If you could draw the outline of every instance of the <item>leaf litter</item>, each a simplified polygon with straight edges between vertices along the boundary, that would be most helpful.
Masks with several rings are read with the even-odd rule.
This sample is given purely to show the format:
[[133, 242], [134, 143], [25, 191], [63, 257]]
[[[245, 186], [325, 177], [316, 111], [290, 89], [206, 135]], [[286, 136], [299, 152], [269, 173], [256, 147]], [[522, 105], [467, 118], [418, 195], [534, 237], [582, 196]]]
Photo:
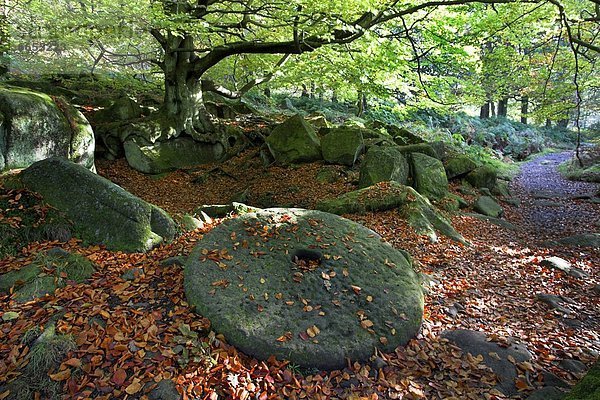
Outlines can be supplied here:
[[[57, 246], [87, 257], [99, 267], [89, 282], [63, 287], [53, 295], [20, 305], [8, 296], [2, 296], [2, 313], [17, 312], [19, 317], [0, 324], [0, 385], [15, 379], [26, 362], [29, 347], [22, 339], [27, 332], [57, 318], [56, 331], [73, 336], [77, 345], [57, 370], [49, 371], [50, 377], [62, 383], [65, 399], [146, 398], [160, 380], [173, 380], [184, 399], [504, 399], [494, 387], [496, 379], [481, 357], [466, 355], [439, 335], [445, 329], [470, 329], [484, 331], [494, 341], [504, 346], [515, 336], [535, 355], [531, 362], [518, 363], [517, 398], [526, 398], [532, 389], [543, 386], [542, 370], [547, 370], [572, 384], [580, 378], [557, 367], [564, 358], [577, 358], [589, 366], [600, 351], [600, 298], [589, 293], [598, 282], [599, 251], [573, 248], [545, 248], [527, 227], [520, 208], [507, 208], [508, 220], [516, 221], [520, 229], [514, 232], [465, 216], [454, 216], [452, 222], [473, 246], [462, 246], [442, 237], [436, 244], [412, 231], [397, 210], [347, 216], [371, 228], [397, 248], [409, 250], [418, 269], [430, 277], [422, 330], [414, 340], [390, 353], [375, 352], [370, 363], [348, 362], [346, 369], [326, 372], [306, 370], [274, 358], [264, 361], [252, 359], [228, 344], [225, 338], [211, 331], [210, 321], [193, 313], [184, 298], [182, 268], [175, 265], [160, 266], [160, 261], [187, 254], [218, 221], [180, 237], [145, 254], [110, 252], [99, 246], [83, 246], [75, 239], [65, 242], [35, 242], [22, 249], [19, 255], [0, 260], [0, 272], [11, 271], [31, 261], [39, 253]], [[100, 172], [139, 196], [174, 213], [188, 212], [201, 203], [225, 203], [233, 190], [222, 181], [233, 178], [220, 175], [205, 182], [202, 191], [192, 181], [193, 175], [179, 170], [156, 182], [117, 163], [99, 165]], [[323, 165], [311, 164], [292, 169], [276, 167], [249, 169], [249, 181], [254, 183], [255, 196], [276, 191], [284, 201], [286, 191], [280, 186], [302, 182], [287, 200], [293, 205], [310, 206], [320, 199], [352, 190], [355, 182], [342, 175], [338, 184], [318, 185], [313, 177]], [[549, 253], [575, 262], [592, 277], [584, 281], [538, 265]], [[573, 298], [572, 313], [568, 318], [535, 299], [540, 291]], [[277, 341], [317, 340], [320, 330], [315, 324], [302, 332], [282, 332]], [[143, 271], [131, 281], [124, 281], [120, 275], [134, 267]], [[373, 326], [367, 315], [359, 315], [359, 321], [365, 330]], [[224, 169], [253, 163], [241, 157]], [[218, 263], [223, 254], [204, 254]], [[215, 289], [230, 283], [214, 282]], [[359, 287], [353, 289], [356, 295], [362, 295]], [[450, 307], [460, 311], [451, 314]]]

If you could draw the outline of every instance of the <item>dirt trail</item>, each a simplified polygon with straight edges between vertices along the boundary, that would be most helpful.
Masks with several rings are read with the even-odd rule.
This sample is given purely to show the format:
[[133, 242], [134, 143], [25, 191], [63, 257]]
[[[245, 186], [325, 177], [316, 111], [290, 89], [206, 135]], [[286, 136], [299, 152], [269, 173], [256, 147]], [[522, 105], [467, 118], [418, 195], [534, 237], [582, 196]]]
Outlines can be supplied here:
[[545, 155], [537, 158], [523, 165], [519, 174], [510, 185], [514, 194], [521, 199], [521, 206], [509, 212], [508, 219], [516, 223], [523, 231], [523, 235], [530, 240], [541, 240], [556, 239], [577, 234], [596, 232], [600, 231], [600, 204], [592, 203], [591, 198], [600, 191], [600, 184], [583, 182], [571, 181], [564, 179], [557, 170], [558, 165], [572, 157], [572, 151]]

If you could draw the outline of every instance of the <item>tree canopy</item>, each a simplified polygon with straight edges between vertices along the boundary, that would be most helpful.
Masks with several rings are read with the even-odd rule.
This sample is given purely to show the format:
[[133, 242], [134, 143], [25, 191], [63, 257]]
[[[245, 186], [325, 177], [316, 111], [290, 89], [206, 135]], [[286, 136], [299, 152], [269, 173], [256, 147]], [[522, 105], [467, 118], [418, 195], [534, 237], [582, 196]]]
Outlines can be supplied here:
[[495, 112], [505, 116], [507, 100], [512, 99], [522, 103], [521, 112], [538, 120], [568, 121], [580, 103], [589, 110], [598, 91], [598, 74], [594, 73], [600, 50], [600, 3], [596, 0], [526, 0], [342, 1], [176, 0], [151, 1], [89, 0], [24, 0], [7, 1], [3, 9], [1, 57], [10, 59], [12, 69], [20, 72], [66, 71], [100, 73], [126, 73], [165, 83], [165, 112], [175, 136], [184, 131], [213, 142], [215, 125], [202, 106], [202, 92], [211, 91], [232, 98], [239, 97], [258, 84], [268, 82], [274, 88], [309, 87], [323, 95], [350, 97], [366, 95], [409, 102], [427, 102], [449, 106], [467, 104], [482, 108], [482, 117]]

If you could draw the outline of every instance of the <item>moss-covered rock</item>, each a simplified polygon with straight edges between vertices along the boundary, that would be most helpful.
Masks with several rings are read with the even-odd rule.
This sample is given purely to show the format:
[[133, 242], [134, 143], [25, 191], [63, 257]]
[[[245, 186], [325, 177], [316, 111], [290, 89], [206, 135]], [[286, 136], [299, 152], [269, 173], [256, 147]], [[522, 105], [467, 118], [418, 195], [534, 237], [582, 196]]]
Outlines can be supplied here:
[[110, 250], [137, 251], [145, 251], [164, 241], [170, 241], [176, 233], [176, 226], [172, 219], [161, 209], [140, 199], [104, 178], [96, 175], [82, 167], [63, 159], [53, 158], [35, 163], [22, 172], [22, 181], [28, 189], [40, 193], [45, 201], [66, 214], [75, 223], [74, 230], [86, 242], [105, 244]]
[[361, 130], [354, 128], [338, 128], [331, 129], [329, 133], [322, 138], [321, 142], [323, 157], [327, 162], [334, 164], [339, 164], [351, 166], [355, 163], [358, 157], [364, 149], [364, 142]]
[[409, 165], [405, 156], [400, 152], [396, 146], [391, 147], [372, 147], [367, 153], [361, 165], [359, 180], [359, 187], [364, 188], [380, 182], [393, 181], [403, 185], [407, 183], [409, 172]]
[[435, 158], [419, 153], [412, 153], [410, 157], [412, 169], [413, 180], [413, 184], [416, 190], [421, 194], [433, 200], [439, 200], [446, 196], [448, 192], [448, 182], [442, 162]]
[[289, 164], [306, 162], [310, 162], [322, 159], [321, 148], [320, 141], [314, 129], [304, 119], [301, 115], [297, 114], [276, 127], [266, 139], [267, 145], [276, 161], [282, 164]]
[[30, 264], [18, 270], [14, 270], [4, 274], [0, 275], [0, 292], [4, 293], [8, 293], [11, 288], [15, 286], [20, 286], [33, 279], [38, 276], [41, 272], [40, 266], [35, 264]]
[[592, 367], [585, 376], [569, 393], [563, 400], [600, 400], [600, 361], [597, 361]]
[[158, 141], [151, 144], [140, 138], [130, 138], [123, 143], [126, 158], [131, 167], [141, 172], [151, 174], [158, 174], [183, 168], [214, 162], [222, 159], [225, 155], [225, 149], [221, 143], [209, 144], [211, 143], [202, 143], [186, 137], [187, 138], [176, 138], [163, 141]]
[[117, 121], [127, 121], [139, 118], [142, 116], [142, 109], [135, 99], [125, 96], [114, 101], [110, 106], [103, 109], [94, 114], [93, 118], [93, 122], [98, 123], [105, 123]]
[[422, 196], [412, 188], [393, 182], [382, 182], [372, 186], [347, 193], [337, 198], [319, 202], [316, 207], [319, 210], [340, 215], [356, 213], [363, 213], [373, 211], [382, 211], [399, 208], [411, 226], [420, 234], [426, 235], [433, 241], [437, 240], [436, 231], [461, 243], [466, 243], [463, 237], [457, 233], [449, 222], [437, 212], [427, 199]]
[[437, 153], [431, 145], [427, 143], [421, 143], [417, 144], [400, 146], [397, 147], [398, 151], [404, 154], [416, 153], [420, 153], [434, 158], [439, 158]]
[[0, 144], [0, 170], [10, 169], [25, 168], [37, 161], [54, 156], [68, 159], [94, 171], [94, 151], [95, 141], [92, 129], [85, 117], [75, 108], [60, 98], [52, 98], [46, 94], [22, 88], [0, 86]]
[[483, 215], [491, 217], [497, 218], [503, 215], [504, 211], [502, 207], [490, 196], [480, 196], [475, 202], [473, 207], [475, 211]]
[[497, 172], [495, 168], [489, 165], [484, 165], [475, 169], [467, 174], [465, 178], [467, 182], [476, 188], [482, 188], [484, 187], [490, 189], [494, 188], [496, 186], [497, 176]]
[[473, 160], [469, 157], [465, 155], [458, 155], [448, 159], [444, 165], [446, 170], [446, 174], [448, 179], [460, 178], [477, 168], [478, 164]]
[[[184, 286], [187, 299], [200, 315], [209, 318], [215, 331], [223, 333], [228, 341], [246, 353], [263, 360], [273, 355], [286, 359], [301, 366], [323, 369], [344, 368], [347, 359], [365, 361], [371, 356], [374, 348], [389, 352], [411, 339], [419, 329], [423, 310], [423, 296], [418, 277], [403, 254], [381, 239], [376, 233], [356, 223], [328, 213], [297, 209], [270, 209], [245, 215], [225, 222], [206, 234], [189, 258], [184, 271]], [[205, 254], [220, 254], [219, 265]]]

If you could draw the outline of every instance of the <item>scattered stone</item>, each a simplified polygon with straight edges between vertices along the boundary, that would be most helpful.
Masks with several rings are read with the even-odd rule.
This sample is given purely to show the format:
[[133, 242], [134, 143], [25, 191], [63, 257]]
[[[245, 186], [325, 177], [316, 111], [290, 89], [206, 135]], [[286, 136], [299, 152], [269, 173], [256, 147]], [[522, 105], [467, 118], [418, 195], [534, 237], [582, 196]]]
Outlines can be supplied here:
[[397, 147], [372, 147], [367, 153], [361, 164], [359, 182], [359, 188], [364, 188], [380, 182], [393, 181], [403, 185], [407, 184], [409, 173], [409, 165], [407, 160], [403, 154], [399, 151]]
[[127, 270], [121, 275], [121, 279], [128, 281], [132, 281], [134, 280], [144, 272], [141, 268], [132, 268]]
[[385, 211], [399, 207], [410, 225], [420, 234], [426, 235], [433, 241], [437, 240], [436, 230], [456, 241], [466, 243], [465, 239], [455, 231], [451, 224], [422, 196], [412, 188], [393, 182], [382, 182], [372, 186], [343, 194], [337, 198], [319, 202], [315, 207], [319, 210], [339, 215], [377, 211]]
[[320, 141], [315, 131], [304, 119], [301, 115], [297, 114], [276, 127], [266, 139], [266, 143], [274, 158], [278, 163], [287, 164], [310, 162], [322, 159], [321, 148]]
[[563, 400], [597, 400], [600, 396], [600, 361], [597, 361], [583, 378], [571, 391]]
[[187, 232], [202, 228], [204, 227], [204, 223], [200, 220], [188, 214], [185, 214], [182, 218], [181, 222], [181, 226], [183, 230]]
[[566, 392], [556, 387], [544, 387], [531, 393], [525, 400], [561, 400], [566, 396]]
[[516, 207], [520, 207], [521, 204], [521, 200], [517, 198], [507, 198], [505, 197], [500, 200], [505, 203]]
[[476, 200], [473, 207], [475, 211], [483, 215], [495, 218], [502, 216], [504, 212], [503, 208], [491, 197], [487, 196], [482, 196]]
[[568, 308], [562, 304], [568, 303], [573, 304], [573, 300], [563, 296], [541, 293], [536, 294], [536, 299], [549, 305], [550, 307], [555, 309], [564, 314], [570, 314], [573, 312]]
[[557, 240], [554, 242], [560, 245], [574, 246], [585, 247], [600, 247], [600, 233], [588, 233], [586, 234], [581, 234], [568, 237]]
[[220, 143], [211, 144], [199, 142], [191, 138], [185, 137], [180, 137], [148, 144], [145, 140], [138, 137], [134, 137], [125, 141], [123, 144], [127, 161], [131, 167], [141, 172], [149, 174], [158, 174], [203, 164], [212, 163], [221, 160], [225, 155], [225, 147]]
[[552, 199], [556, 197], [556, 196], [554, 193], [546, 191], [534, 191], [536, 192], [532, 192], [531, 195], [534, 199]]
[[173, 257], [170, 257], [159, 262], [159, 265], [163, 267], [176, 266], [182, 266], [186, 263], [187, 258], [183, 256], [177, 256]]
[[463, 185], [459, 187], [458, 186], [458, 190], [461, 194], [466, 195], [473, 196], [477, 194], [477, 193], [472, 187], [468, 187], [468, 186]]
[[496, 186], [497, 177], [497, 173], [496, 169], [491, 166], [487, 165], [483, 165], [468, 173], [465, 178], [467, 182], [476, 188], [482, 188], [484, 187], [490, 189]]
[[322, 151], [324, 160], [330, 163], [352, 166], [356, 161], [364, 149], [364, 142], [361, 130], [356, 128], [351, 128], [343, 127], [333, 129], [325, 136], [321, 140]]
[[[334, 215], [317, 211], [297, 209], [270, 209], [244, 215], [224, 222], [206, 234], [189, 258], [184, 270], [184, 286], [187, 299], [200, 315], [209, 318], [215, 331], [223, 333], [227, 341], [249, 355], [265, 360], [272, 355], [287, 359], [297, 365], [322, 369], [342, 369], [348, 360], [367, 361], [375, 348], [388, 352], [410, 340], [419, 330], [423, 309], [423, 296], [417, 274], [402, 253], [383, 241], [376, 233], [356, 223]], [[221, 255], [219, 265], [206, 257], [212, 251]], [[348, 252], [349, 245], [354, 251]]]
[[260, 209], [255, 207], [249, 206], [245, 204], [236, 202], [233, 202], [228, 204], [212, 205], [203, 205], [195, 209], [194, 212], [195, 215], [200, 215], [205, 214], [210, 220], [210, 222], [206, 221], [203, 222], [207, 223], [212, 223], [212, 218], [222, 218], [227, 216], [232, 213], [241, 214], [259, 211]]
[[52, 98], [46, 94], [22, 88], [1, 86], [0, 91], [0, 165], [0, 171], [11, 169], [27, 168], [35, 162], [51, 157], [59, 157], [70, 160], [90, 170], [95, 172], [94, 159], [95, 140], [94, 133], [88, 121], [76, 108], [59, 98]]
[[460, 155], [449, 158], [444, 165], [448, 179], [460, 178], [477, 168], [478, 164], [469, 157], [465, 155]]
[[587, 366], [585, 364], [578, 360], [572, 359], [563, 359], [559, 364], [560, 367], [565, 370], [571, 373], [578, 374], [585, 372], [587, 370]]
[[375, 359], [371, 362], [371, 366], [376, 370], [378, 370], [388, 366], [388, 364], [383, 358], [379, 357], [375, 357]]
[[498, 179], [495, 186], [491, 188], [491, 192], [495, 195], [497, 195], [503, 197], [510, 197], [511, 193], [509, 187], [508, 182], [503, 180]]
[[542, 373], [544, 386], [549, 387], [571, 388], [570, 387], [570, 385], [566, 382], [554, 374], [548, 371], [544, 370]]
[[448, 191], [448, 182], [442, 162], [435, 158], [419, 153], [412, 153], [410, 156], [413, 179], [413, 184], [417, 192], [430, 199], [441, 199], [447, 195]]
[[474, 356], [482, 355], [485, 364], [491, 368], [497, 376], [499, 382], [496, 389], [509, 396], [519, 393], [514, 380], [517, 376], [517, 371], [516, 366], [509, 360], [512, 359], [517, 363], [531, 360], [532, 356], [524, 345], [517, 344], [513, 344], [508, 347], [503, 347], [493, 342], [487, 341], [486, 335], [482, 332], [467, 330], [447, 330], [442, 333], [442, 337], [446, 338], [459, 347], [463, 352], [472, 354]]
[[182, 397], [177, 390], [177, 385], [172, 380], [168, 379], [164, 379], [157, 383], [157, 386], [149, 393], [148, 398], [151, 400], [180, 400]]
[[562, 207], [562, 204], [558, 202], [546, 199], [538, 199], [534, 200], [534, 206], [545, 207]]
[[317, 182], [322, 183], [335, 183], [339, 178], [339, 174], [336, 170], [331, 168], [331, 166], [327, 167], [325, 167], [319, 170], [317, 173], [315, 178]]
[[580, 269], [573, 267], [571, 263], [559, 257], [554, 256], [545, 259], [540, 262], [540, 265], [543, 266], [560, 270], [570, 276], [577, 278], [584, 278], [589, 276], [586, 272]]
[[93, 118], [93, 122], [106, 123], [117, 121], [127, 121], [142, 117], [142, 109], [135, 99], [125, 96], [114, 101], [110, 106], [96, 112]]
[[46, 202], [64, 213], [75, 224], [74, 231], [80, 238], [89, 243], [102, 243], [110, 250], [137, 251], [145, 251], [165, 241], [170, 241], [176, 233], [176, 225], [167, 213], [161, 209], [138, 198], [110, 181], [91, 172], [83, 167], [63, 159], [51, 158], [36, 163], [22, 172], [22, 181], [29, 190], [39, 193]]

